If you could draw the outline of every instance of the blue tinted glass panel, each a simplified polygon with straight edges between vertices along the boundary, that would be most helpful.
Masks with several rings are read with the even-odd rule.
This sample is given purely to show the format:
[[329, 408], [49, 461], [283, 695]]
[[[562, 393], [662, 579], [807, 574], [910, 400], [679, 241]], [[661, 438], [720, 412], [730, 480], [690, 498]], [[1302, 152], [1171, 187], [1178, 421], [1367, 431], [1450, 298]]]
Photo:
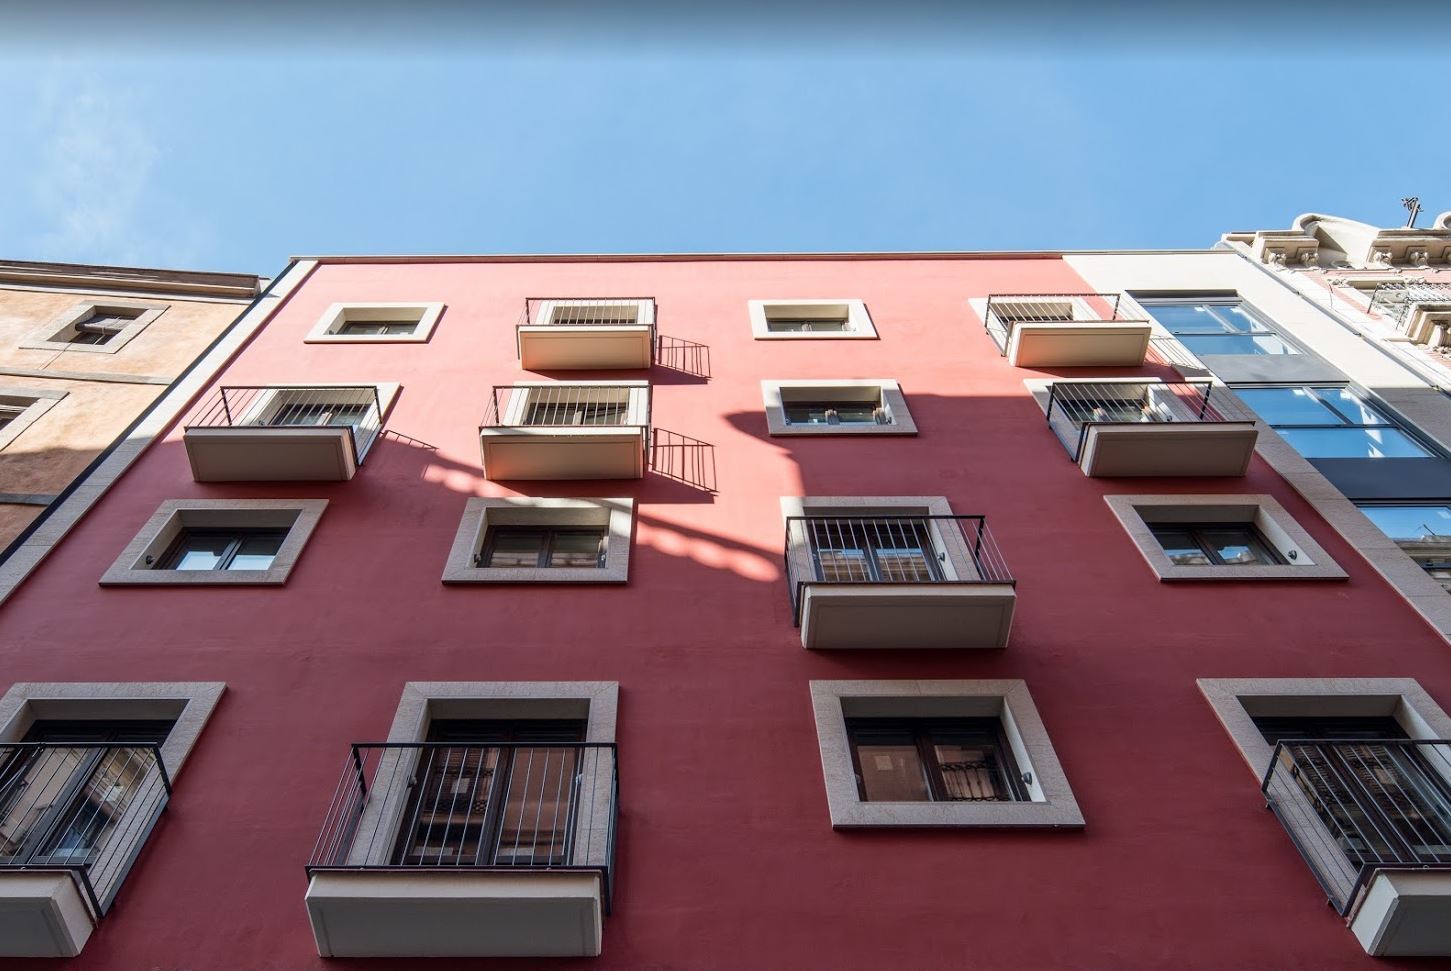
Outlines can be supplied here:
[[1316, 399], [1306, 388], [1236, 388], [1236, 393], [1265, 422], [1272, 425], [1343, 425], [1343, 420], [1336, 413]]
[[1217, 334], [1246, 332], [1250, 329], [1236, 327], [1231, 319], [1219, 315], [1214, 311], [1230, 308], [1211, 308], [1202, 304], [1151, 305], [1147, 308], [1154, 318], [1174, 335]]
[[1225, 335], [1180, 336], [1179, 340], [1193, 353], [1200, 356], [1211, 355], [1290, 355], [1298, 353], [1276, 335]]
[[1416, 505], [1412, 506], [1362, 506], [1361, 511], [1390, 538], [1397, 540], [1422, 540], [1451, 539], [1451, 506], [1441, 505]]
[[1374, 408], [1359, 398], [1355, 393], [1343, 388], [1316, 388], [1316, 392], [1330, 407], [1344, 416], [1350, 424], [1367, 425], [1386, 425], [1391, 423]]
[[1228, 330], [1239, 333], [1268, 332], [1268, 328], [1240, 305], [1216, 305], [1211, 307], [1211, 312], [1222, 321]]
[[1278, 429], [1281, 435], [1305, 458], [1420, 458], [1431, 457], [1428, 452], [1407, 435], [1395, 428], [1377, 428], [1367, 429], [1341, 427], [1337, 428], [1294, 428]]

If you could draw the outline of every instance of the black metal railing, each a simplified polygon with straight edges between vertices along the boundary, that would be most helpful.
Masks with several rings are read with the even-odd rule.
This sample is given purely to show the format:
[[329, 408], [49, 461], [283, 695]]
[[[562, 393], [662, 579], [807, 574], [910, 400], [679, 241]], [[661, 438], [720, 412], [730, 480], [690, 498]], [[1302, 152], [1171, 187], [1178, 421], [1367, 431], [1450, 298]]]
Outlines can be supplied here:
[[985, 329], [1002, 354], [1006, 354], [1014, 328], [1020, 324], [1078, 324], [1147, 322], [1148, 314], [1131, 299], [1120, 293], [1068, 293], [1051, 294], [992, 295], [988, 297], [984, 318]]
[[551, 743], [469, 744], [426, 742], [422, 743], [361, 743], [353, 744], [307, 866], [308, 875], [318, 870], [588, 870], [602, 873], [606, 913], [612, 896], [618, 799], [616, 748], [613, 743]]
[[952, 584], [1016, 584], [983, 516], [963, 515], [906, 515], [902, 516], [793, 516], [787, 518], [784, 555], [787, 584], [793, 610], [793, 620], [799, 627], [804, 591], [808, 584], [870, 584], [883, 585]]
[[0, 745], [0, 869], [66, 870], [77, 883], [96, 918], [105, 914], [169, 798], [171, 789], [158, 745], [94, 743], [13, 743]]
[[1285, 740], [1278, 742], [1261, 786], [1268, 806], [1281, 822], [1338, 912], [1349, 917], [1375, 873], [1380, 870], [1451, 868], [1451, 740], [1371, 740]]
[[349, 429], [356, 463], [361, 464], [365, 455], [382, 430], [382, 409], [377, 387], [373, 385], [355, 386], [236, 386], [220, 387], [200, 403], [184, 422], [185, 428], [339, 427]]
[[1209, 381], [1166, 383], [1132, 381], [1128, 382], [1055, 382], [1050, 385], [1046, 417], [1051, 428], [1076, 461], [1082, 454], [1089, 430], [1095, 425], [1122, 425], [1148, 423], [1189, 424], [1253, 422], [1232, 416], [1238, 411], [1224, 395], [1224, 411], [1218, 398], [1211, 400], [1213, 383]]
[[1394, 322], [1399, 331], [1413, 337], [1425, 335], [1409, 335], [1412, 316], [1416, 308], [1428, 306], [1451, 311], [1451, 284], [1427, 282], [1394, 282], [1380, 285], [1374, 291], [1368, 305], [1368, 310], [1385, 316]]

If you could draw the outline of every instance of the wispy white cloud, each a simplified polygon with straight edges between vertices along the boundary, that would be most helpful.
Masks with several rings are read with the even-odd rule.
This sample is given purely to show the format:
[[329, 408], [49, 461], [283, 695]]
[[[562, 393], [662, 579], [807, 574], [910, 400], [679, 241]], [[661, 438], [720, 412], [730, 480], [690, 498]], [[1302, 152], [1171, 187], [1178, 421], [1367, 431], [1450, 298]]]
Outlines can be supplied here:
[[153, 131], [149, 130], [144, 92], [137, 88], [110, 84], [72, 63], [56, 67], [42, 82], [38, 108], [39, 163], [32, 182], [34, 205], [43, 227], [32, 243], [42, 258], [75, 262], [180, 266], [191, 265], [204, 234], [202, 223], [194, 218], [178, 219], [163, 186], [157, 185], [157, 164], [163, 155]]

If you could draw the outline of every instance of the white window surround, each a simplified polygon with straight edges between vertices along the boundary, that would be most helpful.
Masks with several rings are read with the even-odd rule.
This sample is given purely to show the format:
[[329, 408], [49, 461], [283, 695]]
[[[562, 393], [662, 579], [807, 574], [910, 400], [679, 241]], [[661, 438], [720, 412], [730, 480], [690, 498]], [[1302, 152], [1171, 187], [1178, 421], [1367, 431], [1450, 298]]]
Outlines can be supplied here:
[[[93, 301], [77, 304], [39, 330], [35, 331], [29, 339], [19, 344], [20, 349], [53, 350], [73, 352], [114, 354], [133, 339], [168, 308], [169, 304], [122, 299], [108, 299], [103, 301]], [[131, 320], [104, 344], [90, 345], [69, 343], [68, 338], [74, 334], [76, 326], [98, 312], [104, 312], [111, 309], [126, 311], [141, 310], [140, 314]]]
[[[851, 298], [782, 298], [763, 300], [748, 300], [748, 306], [753, 335], [755, 340], [809, 340], [874, 339], [878, 336], [863, 300]], [[819, 318], [824, 320], [846, 318], [847, 330], [834, 332], [772, 332], [769, 328], [769, 320], [782, 318]]]
[[[423, 343], [428, 341], [445, 307], [443, 302], [347, 302], [331, 304], [305, 338], [304, 343]], [[416, 325], [412, 333], [404, 335], [389, 335], [343, 334], [338, 332], [349, 322], [384, 321], [412, 321]]]
[[[618, 318], [618, 326], [653, 326], [655, 322], [655, 305], [653, 299], [569, 298], [552, 298], [539, 301], [532, 326], [569, 326], [572, 318], [593, 317], [613, 320]], [[556, 315], [562, 317], [558, 322], [554, 319]]]
[[52, 408], [69, 394], [65, 391], [0, 385], [0, 404], [25, 409], [0, 430], [0, 449], [4, 449]]
[[1336, 716], [1392, 716], [1412, 739], [1451, 739], [1451, 719], [1414, 678], [1247, 678], [1243, 679], [1197, 679], [1197, 685], [1239, 751], [1257, 782], [1262, 781], [1273, 756], [1274, 746], [1266, 741], [1253, 722], [1253, 717]]
[[[1214, 494], [1206, 495], [1108, 495], [1103, 497], [1160, 581], [1191, 580], [1345, 580], [1348, 575], [1272, 496], [1257, 494]], [[1193, 566], [1173, 564], [1153, 534], [1151, 526], [1174, 523], [1213, 523], [1252, 524], [1287, 563], [1236, 566], [1220, 565]]]
[[[918, 432], [899, 383], [892, 379], [816, 379], [810, 380], [761, 380], [761, 386], [769, 436], [900, 435], [914, 435]], [[786, 419], [785, 406], [787, 402], [805, 400], [876, 401], [891, 421], [884, 424], [845, 424], [839, 425], [789, 424]]]
[[[1082, 827], [1085, 822], [1024, 681], [999, 680], [810, 681], [810, 687], [831, 822], [834, 828], [871, 827]], [[1027, 800], [1018, 802], [864, 802], [859, 796], [845, 721], [850, 717], [998, 717], [1020, 772], [1030, 775]]]
[[0, 699], [0, 742], [14, 742], [22, 739], [34, 721], [41, 719], [68, 720], [145, 720], [174, 719], [174, 725], [160, 749], [163, 763], [170, 778], [175, 780], [227, 686], [221, 682], [17, 682]]
[[[634, 501], [630, 498], [592, 498], [588, 499], [523, 497], [485, 498], [474, 497], [468, 500], [445, 565], [442, 581], [446, 583], [509, 583], [514, 582], [595, 583], [623, 583], [627, 582]], [[560, 526], [604, 526], [608, 531], [604, 566], [599, 568], [525, 568], [479, 567], [474, 565], [474, 558], [482, 549], [488, 528], [495, 525]]]
[[[98, 581], [104, 586], [277, 585], [284, 584], [329, 501], [325, 499], [189, 499], [164, 501]], [[182, 571], [156, 568], [145, 561], [149, 557], [158, 562], [184, 528], [232, 528], [288, 528], [289, 532], [268, 570], [208, 570]]]

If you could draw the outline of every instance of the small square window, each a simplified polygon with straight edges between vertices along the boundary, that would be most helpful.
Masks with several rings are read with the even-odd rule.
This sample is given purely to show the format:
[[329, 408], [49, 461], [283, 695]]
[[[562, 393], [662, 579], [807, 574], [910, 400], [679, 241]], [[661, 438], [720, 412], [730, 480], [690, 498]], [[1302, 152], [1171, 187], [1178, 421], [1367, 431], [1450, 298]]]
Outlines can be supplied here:
[[1023, 797], [1022, 781], [1003, 735], [1001, 721], [993, 718], [918, 719], [857, 718], [846, 721], [862, 802], [985, 802], [1020, 801]]
[[859, 299], [785, 299], [779, 300], [750, 300], [748, 307], [755, 339], [873, 339], [878, 336], [863, 301]]
[[556, 499], [512, 497], [508, 498], [472, 498], [467, 502], [441, 579], [447, 583], [554, 582], [601, 583], [627, 582], [633, 499]]
[[0, 387], [0, 449], [4, 448], [17, 438], [43, 415], [67, 396], [68, 392], [60, 392], [47, 389], [39, 389]]
[[762, 391], [769, 433], [773, 436], [866, 434], [909, 435], [918, 432], [898, 381], [886, 379], [853, 379], [838, 381], [762, 381]]
[[305, 338], [307, 343], [423, 343], [429, 339], [445, 306], [440, 302], [420, 303], [382, 303], [336, 303], [329, 306]]
[[183, 571], [212, 570], [269, 570], [287, 535], [287, 530], [266, 529], [183, 529], [171, 548], [156, 565], [156, 568]]
[[166, 309], [166, 305], [128, 301], [114, 301], [103, 303], [85, 303], [76, 305], [20, 346], [24, 349], [35, 349], [114, 353], [134, 338]]

